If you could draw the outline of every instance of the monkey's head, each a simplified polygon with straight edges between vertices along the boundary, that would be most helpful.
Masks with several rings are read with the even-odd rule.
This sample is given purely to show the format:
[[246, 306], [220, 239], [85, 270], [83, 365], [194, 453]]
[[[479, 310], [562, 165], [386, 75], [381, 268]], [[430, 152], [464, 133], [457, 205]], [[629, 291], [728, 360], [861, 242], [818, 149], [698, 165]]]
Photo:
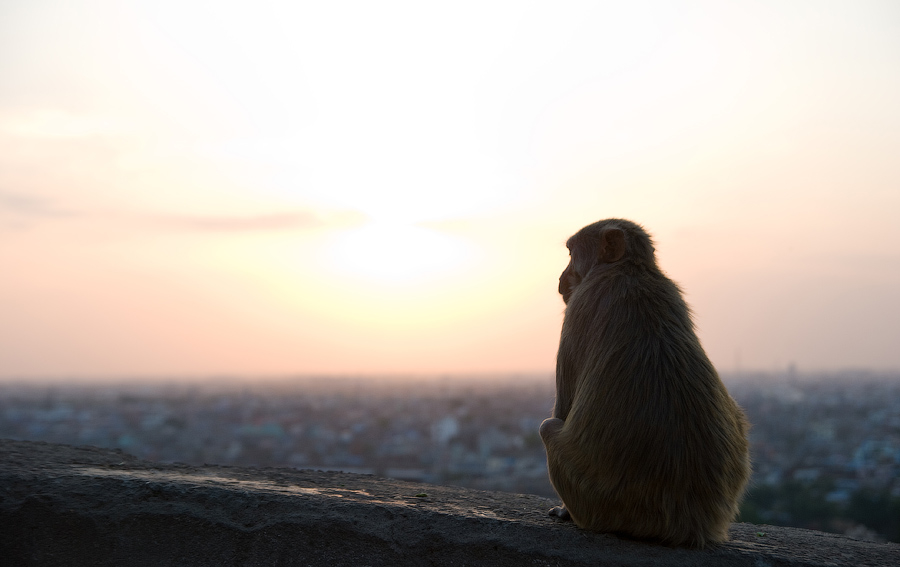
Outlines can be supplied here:
[[566, 305], [574, 290], [594, 267], [627, 261], [655, 265], [654, 249], [651, 238], [640, 225], [624, 219], [606, 219], [587, 226], [568, 239], [566, 245], [570, 254], [569, 264], [561, 274], [559, 282], [559, 291]]

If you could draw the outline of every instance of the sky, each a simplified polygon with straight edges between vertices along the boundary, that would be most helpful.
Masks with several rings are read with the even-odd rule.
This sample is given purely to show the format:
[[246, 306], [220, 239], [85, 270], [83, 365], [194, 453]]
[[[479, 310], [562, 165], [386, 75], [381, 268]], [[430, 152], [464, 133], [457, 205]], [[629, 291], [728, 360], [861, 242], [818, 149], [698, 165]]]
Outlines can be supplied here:
[[684, 289], [702, 344], [719, 371], [900, 370], [900, 3], [888, 1], [410, 2], [273, 2], [0, 0], [0, 379], [159, 376], [367, 375], [553, 372], [564, 307], [556, 287], [567, 257], [564, 241], [582, 226], [609, 217], [629, 217], [654, 235], [660, 267]]

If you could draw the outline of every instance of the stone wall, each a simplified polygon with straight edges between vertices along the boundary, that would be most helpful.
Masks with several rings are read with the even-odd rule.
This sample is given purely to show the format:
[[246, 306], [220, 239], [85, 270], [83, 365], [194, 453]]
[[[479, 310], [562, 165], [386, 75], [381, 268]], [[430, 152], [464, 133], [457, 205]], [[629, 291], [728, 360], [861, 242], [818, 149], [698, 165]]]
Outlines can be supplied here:
[[132, 566], [263, 566], [350, 565], [368, 566], [469, 565], [504, 566], [634, 565], [749, 566], [900, 565], [900, 544], [873, 544], [821, 532], [734, 523], [729, 543], [702, 551], [667, 548], [584, 531], [545, 514], [553, 502], [537, 496], [478, 491], [397, 481], [370, 476], [288, 469], [257, 469], [211, 466], [199, 467], [145, 462], [121, 452], [95, 448], [0, 440], [0, 564], [14, 566]]

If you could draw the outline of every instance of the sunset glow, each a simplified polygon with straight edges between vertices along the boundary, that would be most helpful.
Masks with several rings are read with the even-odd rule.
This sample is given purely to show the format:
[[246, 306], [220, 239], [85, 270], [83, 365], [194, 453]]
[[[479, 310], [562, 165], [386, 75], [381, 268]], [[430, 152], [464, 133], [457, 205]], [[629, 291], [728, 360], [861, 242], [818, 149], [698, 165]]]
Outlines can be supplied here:
[[333, 261], [335, 268], [373, 283], [380, 281], [394, 284], [425, 283], [420, 280], [459, 273], [464, 261], [471, 258], [474, 251], [461, 240], [432, 230], [409, 225], [372, 223], [355, 229], [346, 230], [339, 238], [334, 250], [327, 256]]
[[900, 368], [900, 160], [900, 10], [891, 2], [591, 2], [365, 3], [103, 1], [76, 2], [41, 0], [0, 6], [0, 378], [141, 375], [552, 372], [563, 308], [555, 286], [568, 257], [563, 243], [582, 225], [616, 215], [640, 222], [655, 237], [661, 267], [686, 290], [705, 348], [721, 370]]

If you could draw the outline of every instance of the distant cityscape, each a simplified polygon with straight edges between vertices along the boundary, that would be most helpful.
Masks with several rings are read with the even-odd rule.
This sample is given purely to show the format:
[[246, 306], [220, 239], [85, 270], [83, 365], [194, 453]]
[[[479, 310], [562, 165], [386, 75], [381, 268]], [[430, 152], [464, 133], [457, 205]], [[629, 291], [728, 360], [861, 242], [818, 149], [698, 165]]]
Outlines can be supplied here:
[[[105, 385], [0, 383], [0, 437], [121, 449], [140, 458], [168, 462], [336, 470], [474, 488], [537, 494], [556, 498], [547, 477], [546, 458], [537, 429], [554, 405], [553, 377], [538, 376], [353, 379], [314, 376], [262, 381], [151, 382]], [[791, 373], [724, 377], [732, 394], [744, 408], [752, 424], [753, 482], [742, 508], [740, 521], [801, 527], [841, 533], [861, 539], [900, 541], [900, 375], [857, 372], [820, 376]]]

